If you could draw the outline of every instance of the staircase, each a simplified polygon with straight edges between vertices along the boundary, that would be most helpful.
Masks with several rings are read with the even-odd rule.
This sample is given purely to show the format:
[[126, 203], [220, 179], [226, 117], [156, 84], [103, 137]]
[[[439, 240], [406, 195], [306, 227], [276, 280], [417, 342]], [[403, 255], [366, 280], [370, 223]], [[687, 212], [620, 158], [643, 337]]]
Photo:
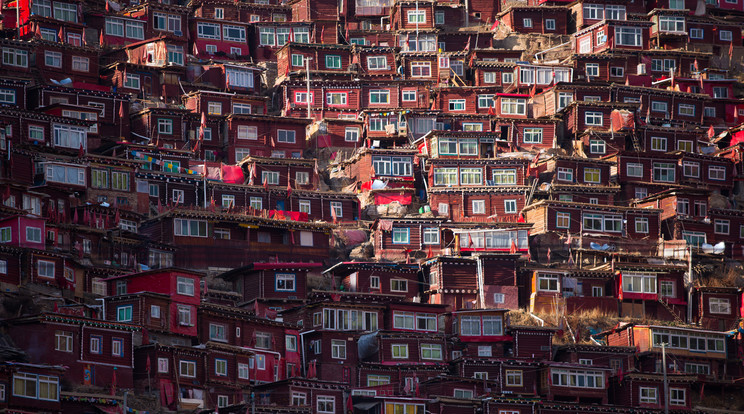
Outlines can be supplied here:
[[660, 297], [657, 298], [658, 302], [674, 317], [675, 321], [676, 322], [682, 324], [686, 324], [686, 322], [680, 318], [674, 310]]

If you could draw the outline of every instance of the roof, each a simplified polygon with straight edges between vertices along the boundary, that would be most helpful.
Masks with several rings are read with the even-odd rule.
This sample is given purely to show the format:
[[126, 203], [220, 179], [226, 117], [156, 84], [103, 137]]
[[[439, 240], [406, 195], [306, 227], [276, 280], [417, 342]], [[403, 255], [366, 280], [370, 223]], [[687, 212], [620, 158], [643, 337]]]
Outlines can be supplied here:
[[183, 268], [173, 267], [168, 268], [152, 269], [147, 271], [131, 273], [115, 276], [108, 278], [102, 279], [102, 281], [107, 281], [123, 279], [149, 275], [159, 273], [163, 273], [174, 272], [191, 274], [192, 275], [202, 277], [207, 275], [203, 272]]
[[663, 211], [662, 209], [644, 208], [609, 205], [608, 205], [573, 202], [553, 200], [542, 200], [524, 207], [523, 211], [526, 211], [543, 207], [558, 206], [592, 209], [597, 210], [623, 211], [627, 212], [630, 211], [652, 213], [658, 213]]
[[315, 269], [324, 266], [320, 263], [288, 262], [257, 262], [242, 267], [236, 268], [222, 274], [218, 275], [223, 278], [230, 278], [242, 275], [243, 273], [252, 271], [269, 270], [280, 270]]

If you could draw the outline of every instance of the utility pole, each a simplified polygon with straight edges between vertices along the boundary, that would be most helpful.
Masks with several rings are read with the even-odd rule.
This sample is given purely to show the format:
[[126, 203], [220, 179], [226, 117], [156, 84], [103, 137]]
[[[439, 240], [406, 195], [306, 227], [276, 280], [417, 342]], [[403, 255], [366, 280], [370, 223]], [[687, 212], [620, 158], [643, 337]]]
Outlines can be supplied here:
[[[310, 60], [313, 58], [305, 57], [306, 67], [306, 78], [307, 98], [306, 96], [307, 104], [307, 118], [311, 118], [311, 101], [310, 78]], [[321, 99], [323, 98], [322, 96]]]
[[666, 352], [665, 348], [667, 344], [665, 343], [661, 343], [662, 353], [662, 360], [663, 364], [662, 368], [663, 376], [664, 408], [664, 413], [669, 414], [669, 403], [668, 399], [669, 395], [668, 384], [667, 371]]

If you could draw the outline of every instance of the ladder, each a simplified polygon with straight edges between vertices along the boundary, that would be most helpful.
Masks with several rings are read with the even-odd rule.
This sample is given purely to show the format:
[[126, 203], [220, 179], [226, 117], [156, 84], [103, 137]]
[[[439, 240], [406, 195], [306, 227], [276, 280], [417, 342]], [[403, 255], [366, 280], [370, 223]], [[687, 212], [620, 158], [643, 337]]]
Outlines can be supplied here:
[[535, 177], [532, 182], [532, 184], [527, 197], [525, 206], [526, 205], [530, 205], [535, 192], [538, 185], [539, 179], [538, 177]]
[[684, 325], [686, 322], [679, 317], [676, 312], [674, 312], [672, 308], [660, 297], [659, 297], [657, 302], [661, 303], [664, 308], [668, 310], [670, 314], [674, 317], [675, 321], [676, 322]]

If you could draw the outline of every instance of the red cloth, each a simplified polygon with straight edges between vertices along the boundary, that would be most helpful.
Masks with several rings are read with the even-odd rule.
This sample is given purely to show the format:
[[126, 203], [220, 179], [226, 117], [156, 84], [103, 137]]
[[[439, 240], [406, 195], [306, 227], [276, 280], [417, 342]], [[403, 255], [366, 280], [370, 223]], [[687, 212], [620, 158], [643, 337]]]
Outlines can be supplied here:
[[729, 146], [733, 146], [741, 142], [744, 142], [744, 130], [733, 133]]
[[375, 194], [375, 204], [380, 205], [389, 204], [397, 200], [401, 205], [407, 205], [411, 204], [412, 200], [412, 194]]
[[226, 183], [242, 184], [244, 180], [243, 171], [240, 166], [226, 165], [222, 165], [221, 169], [222, 175], [222, 181]]

